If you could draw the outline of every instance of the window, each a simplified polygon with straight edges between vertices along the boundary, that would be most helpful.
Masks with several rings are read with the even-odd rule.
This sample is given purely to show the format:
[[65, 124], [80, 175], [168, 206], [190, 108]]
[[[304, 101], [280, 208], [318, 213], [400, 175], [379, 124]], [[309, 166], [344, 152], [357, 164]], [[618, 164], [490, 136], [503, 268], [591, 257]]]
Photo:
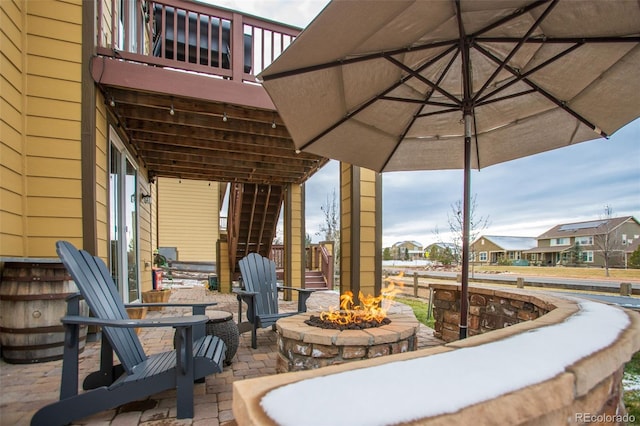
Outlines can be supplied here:
[[593, 236], [584, 236], [582, 237], [576, 237], [575, 240], [576, 244], [583, 245], [593, 245]]
[[588, 263], [592, 263], [593, 261], [593, 251], [584, 251], [581, 253], [582, 257], [582, 261]]
[[485, 251], [479, 253], [479, 260], [482, 262], [486, 262], [487, 260], [487, 252]]
[[560, 246], [569, 245], [570, 243], [570, 239], [568, 238], [556, 238], [550, 240], [550, 245], [553, 246]]

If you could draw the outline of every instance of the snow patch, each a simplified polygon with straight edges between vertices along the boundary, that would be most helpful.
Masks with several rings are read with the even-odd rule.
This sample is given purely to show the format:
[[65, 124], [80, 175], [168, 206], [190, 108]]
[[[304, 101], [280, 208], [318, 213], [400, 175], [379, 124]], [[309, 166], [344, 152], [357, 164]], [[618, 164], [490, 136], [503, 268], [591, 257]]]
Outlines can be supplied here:
[[[508, 338], [482, 345], [405, 361], [401, 361], [304, 380], [277, 388], [267, 393], [261, 400], [262, 409], [279, 425], [284, 426], [343, 424], [369, 426], [396, 424], [457, 411], [467, 406], [489, 400], [513, 391], [551, 379], [579, 360], [609, 346], [631, 322], [626, 314], [618, 308], [595, 302], [579, 302], [580, 311], [561, 323], [530, 330]], [[510, 377], [510, 380], [496, 380], [496, 377]]]

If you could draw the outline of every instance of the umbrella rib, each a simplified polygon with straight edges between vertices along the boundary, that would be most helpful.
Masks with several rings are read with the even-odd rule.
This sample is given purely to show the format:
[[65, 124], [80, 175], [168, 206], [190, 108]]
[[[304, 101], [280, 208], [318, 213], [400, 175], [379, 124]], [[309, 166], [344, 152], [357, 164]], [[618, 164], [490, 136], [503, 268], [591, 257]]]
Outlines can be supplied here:
[[[558, 44], [581, 43], [596, 43], [600, 44], [609, 43], [636, 43], [640, 42], [640, 36], [617, 36], [595, 37], [557, 37], [537, 36], [526, 39], [525, 43], [530, 44]], [[513, 43], [517, 42], [521, 39], [517, 37], [477, 37], [473, 39], [479, 43]]]
[[390, 56], [386, 56], [384, 57], [401, 69], [406, 72], [410, 75], [424, 83], [434, 90], [440, 93], [451, 100], [457, 105], [461, 104], [460, 100], [453, 95], [443, 89], [423, 76], [418, 73], [421, 71], [417, 71], [412, 69], [396, 59]]
[[[523, 78], [522, 81], [524, 82], [536, 91], [581, 122], [592, 129], [596, 133], [605, 138], [610, 137], [605, 132], [572, 109], [568, 107], [566, 101], [561, 101], [527, 78]], [[475, 46], [478, 50], [490, 59], [496, 62], [500, 63], [501, 61], [488, 51], [479, 46]], [[503, 68], [517, 77], [518, 75], [518, 71], [507, 65]]]
[[438, 115], [449, 113], [453, 112], [460, 111], [460, 108], [456, 107], [457, 108], [451, 108], [433, 112], [425, 113], [419, 113], [415, 115], [415, 118], [421, 118]]
[[[475, 33], [470, 36], [472, 38], [477, 38], [481, 34], [485, 33], [502, 25], [544, 4], [552, 0], [539, 0], [537, 1], [519, 9], [518, 9], [510, 15], [506, 16], [491, 24], [479, 30]], [[517, 38], [513, 40], [516, 41], [521, 38]]]
[[515, 79], [511, 81], [500, 87], [499, 87], [477, 100], [477, 104], [485, 103], [487, 99], [491, 97], [497, 93], [503, 91], [509, 87], [550, 64], [555, 62], [573, 51], [582, 45], [580, 42], [559, 53], [550, 58], [537, 66], [526, 72], [518, 75]]
[[536, 93], [535, 89], [531, 88], [531, 89], [520, 92], [507, 95], [500, 97], [487, 100], [486, 97], [476, 102], [474, 106], [482, 106], [501, 101], [519, 97], [534, 93]]
[[[532, 25], [522, 38], [519, 41], [499, 65], [472, 98], [472, 103], [475, 103], [479, 97], [513, 57], [520, 49], [524, 44], [524, 43], [546, 18], [557, 4], [559, 0], [553, 0], [544, 11]], [[472, 39], [471, 43], [472, 47], [475, 43]]]
[[454, 108], [459, 109], [457, 105], [449, 103], [442, 102], [438, 102], [426, 100], [416, 99], [405, 98], [389, 96], [380, 96], [379, 99], [382, 100], [395, 101], [399, 102], [414, 103], [425, 105], [439, 106], [443, 107]]
[[268, 81], [295, 75], [307, 73], [330, 68], [362, 62], [370, 60], [383, 58], [392, 55], [397, 55], [412, 52], [431, 49], [441, 47], [450, 46], [457, 46], [457, 40], [445, 40], [418, 46], [411, 46], [382, 52], [378, 52], [350, 58], [345, 58], [325, 63], [284, 71], [268, 75], [260, 75], [261, 81]]

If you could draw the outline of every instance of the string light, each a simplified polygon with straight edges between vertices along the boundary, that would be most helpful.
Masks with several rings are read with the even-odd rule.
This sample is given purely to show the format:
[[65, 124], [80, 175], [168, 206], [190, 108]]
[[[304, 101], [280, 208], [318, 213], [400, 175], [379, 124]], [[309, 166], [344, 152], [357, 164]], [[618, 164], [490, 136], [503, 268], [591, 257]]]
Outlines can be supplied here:
[[171, 109], [170, 107], [169, 114], [172, 116], [176, 115], [175, 114], [175, 112], [173, 104], [171, 104]]
[[223, 115], [222, 120], [223, 122], [227, 122], [228, 120], [228, 118], [226, 112], [224, 112]]

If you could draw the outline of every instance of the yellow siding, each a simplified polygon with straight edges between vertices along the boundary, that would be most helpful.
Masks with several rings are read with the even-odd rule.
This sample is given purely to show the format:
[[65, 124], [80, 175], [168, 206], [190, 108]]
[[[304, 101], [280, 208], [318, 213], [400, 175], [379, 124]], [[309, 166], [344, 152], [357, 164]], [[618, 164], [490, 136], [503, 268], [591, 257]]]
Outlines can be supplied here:
[[0, 113], [1, 132], [0, 149], [2, 160], [0, 171], [0, 211], [3, 219], [0, 225], [0, 256], [55, 257], [55, 239], [65, 238], [81, 244], [82, 230], [80, 144], [81, 56], [82, 0], [65, 1], [0, 1], [0, 95], [2, 106]]
[[65, 140], [56, 139], [48, 137], [36, 137], [34, 136], [29, 138], [29, 143], [26, 149], [26, 154], [32, 156], [53, 157], [63, 159], [68, 159], [79, 160], [81, 153], [79, 144]]
[[108, 259], [109, 247], [109, 237], [108, 224], [109, 216], [108, 201], [109, 197], [108, 193], [109, 189], [108, 184], [108, 149], [109, 145], [108, 138], [108, 127], [104, 100], [100, 92], [96, 89], [96, 109], [95, 113], [96, 153], [96, 214], [97, 222], [96, 226], [97, 248], [97, 255], [104, 259]]
[[23, 158], [24, 154], [24, 100], [23, 57], [24, 53], [23, 30], [23, 3], [0, 1], [0, 144], [0, 256], [21, 256], [25, 253], [24, 196]]
[[[341, 293], [358, 289], [366, 295], [375, 293], [377, 279], [376, 274], [376, 218], [379, 213], [376, 209], [376, 172], [362, 168], [358, 169], [360, 178], [356, 181], [354, 177], [354, 167], [347, 164], [341, 164], [341, 280]], [[354, 270], [352, 263], [352, 251], [358, 255], [359, 270]], [[352, 231], [356, 225], [360, 237], [358, 241], [353, 240]], [[360, 283], [355, 283], [351, 281], [355, 274]], [[354, 200], [358, 210], [352, 211], [352, 204]], [[359, 199], [353, 199], [359, 192]]]
[[102, 2], [102, 7], [103, 13], [102, 22], [99, 24], [102, 28], [102, 33], [98, 35], [102, 46], [110, 46], [111, 42], [111, 33], [112, 35], [111, 26], [112, 22], [111, 13], [111, 0], [97, 0]]
[[216, 258], [216, 243], [219, 231], [219, 216], [218, 185], [205, 181], [179, 180], [175, 179], [159, 178], [157, 183], [158, 187], [159, 218], [158, 225], [158, 247], [177, 247], [179, 260], [186, 261], [199, 261], [214, 262]]
[[[141, 267], [140, 266], [141, 278], [141, 291], [152, 290], [152, 278], [151, 274], [153, 263], [151, 240], [151, 212], [152, 204], [139, 203], [139, 251]], [[143, 179], [139, 179], [138, 190], [138, 194], [150, 194], [150, 185]]]
[[360, 290], [365, 294], [375, 295], [375, 286], [377, 278], [375, 274], [376, 270], [375, 258], [376, 252], [376, 201], [375, 197], [376, 193], [376, 173], [368, 169], [360, 168], [360, 230]]
[[[285, 232], [284, 239], [291, 248], [290, 254], [285, 249], [285, 255], [290, 256], [290, 260], [285, 264], [289, 265], [289, 270], [284, 274], [285, 280], [285, 285], [302, 289], [303, 285], [304, 270], [305, 266], [303, 262], [304, 254], [303, 237], [302, 233], [304, 229], [303, 222], [302, 199], [302, 189], [300, 185], [294, 184], [288, 185], [286, 200], [288, 204], [285, 209], [285, 215], [284, 219], [285, 227]], [[298, 296], [297, 292], [293, 292], [292, 295], [295, 301]]]
[[342, 294], [352, 289], [351, 274], [352, 269], [351, 254], [351, 221], [352, 175], [351, 176], [352, 166], [345, 163], [340, 163], [341, 170], [340, 179], [340, 197], [341, 203], [340, 208], [341, 216], [340, 227], [341, 225], [340, 238], [340, 293]]

